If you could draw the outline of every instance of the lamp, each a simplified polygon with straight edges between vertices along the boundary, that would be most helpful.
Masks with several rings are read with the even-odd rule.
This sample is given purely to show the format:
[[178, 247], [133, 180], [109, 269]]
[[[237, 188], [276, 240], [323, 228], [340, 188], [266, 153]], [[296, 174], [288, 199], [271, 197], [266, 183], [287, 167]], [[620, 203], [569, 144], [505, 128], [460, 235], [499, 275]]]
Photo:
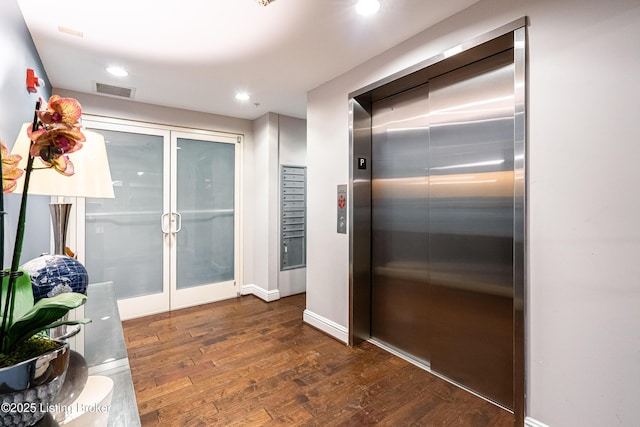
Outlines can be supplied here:
[[[100, 134], [82, 129], [86, 139], [81, 149], [68, 155], [74, 166], [74, 174], [70, 176], [65, 176], [44, 165], [39, 157], [34, 159], [34, 168], [30, 180], [28, 190], [29, 194], [57, 196], [59, 202], [50, 204], [51, 213], [54, 235], [54, 254], [64, 255], [66, 246], [66, 233], [71, 206], [71, 203], [62, 203], [63, 197], [114, 198], [113, 188], [104, 139]], [[31, 143], [26, 130], [33, 125], [25, 122], [12, 149], [12, 154], [18, 154], [22, 156], [19, 167], [25, 169]], [[24, 174], [17, 182], [16, 193], [22, 193], [24, 184]]]

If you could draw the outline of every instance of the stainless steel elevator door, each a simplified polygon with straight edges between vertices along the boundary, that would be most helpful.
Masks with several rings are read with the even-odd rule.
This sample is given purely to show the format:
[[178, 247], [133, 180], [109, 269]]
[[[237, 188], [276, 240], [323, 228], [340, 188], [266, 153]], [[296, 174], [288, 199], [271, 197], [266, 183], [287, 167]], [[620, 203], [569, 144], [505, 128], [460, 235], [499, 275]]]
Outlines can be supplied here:
[[372, 337], [425, 363], [429, 363], [428, 322], [428, 290], [427, 285], [429, 241], [428, 236], [428, 125], [428, 89], [426, 85], [386, 99], [373, 104], [372, 127], [372, 299], [371, 333]]
[[508, 408], [513, 408], [513, 298], [514, 158], [514, 80], [513, 51], [507, 51], [429, 80], [428, 84], [372, 104], [372, 180], [371, 337], [429, 365], [432, 370]]
[[431, 368], [435, 371], [509, 408], [513, 408], [513, 282], [514, 174], [514, 71], [512, 50], [430, 80], [430, 222], [430, 265], [429, 284], [432, 307], [429, 324], [432, 349]]

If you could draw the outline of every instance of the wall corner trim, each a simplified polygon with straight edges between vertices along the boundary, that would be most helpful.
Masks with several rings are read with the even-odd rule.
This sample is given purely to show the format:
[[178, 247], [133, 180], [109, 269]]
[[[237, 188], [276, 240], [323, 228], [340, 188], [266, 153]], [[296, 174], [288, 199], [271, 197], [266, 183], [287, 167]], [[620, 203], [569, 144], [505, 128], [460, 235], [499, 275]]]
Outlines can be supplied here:
[[526, 417], [525, 420], [525, 427], [551, 427], [530, 417]]
[[267, 302], [275, 301], [280, 299], [280, 290], [267, 290], [258, 286], [254, 284], [249, 284], [247, 285], [243, 285], [241, 291], [241, 295], [247, 295], [251, 294], [256, 296], [261, 299]]
[[303, 321], [342, 342], [346, 344], [348, 343], [348, 329], [341, 325], [319, 315], [307, 309], [305, 309], [303, 313]]

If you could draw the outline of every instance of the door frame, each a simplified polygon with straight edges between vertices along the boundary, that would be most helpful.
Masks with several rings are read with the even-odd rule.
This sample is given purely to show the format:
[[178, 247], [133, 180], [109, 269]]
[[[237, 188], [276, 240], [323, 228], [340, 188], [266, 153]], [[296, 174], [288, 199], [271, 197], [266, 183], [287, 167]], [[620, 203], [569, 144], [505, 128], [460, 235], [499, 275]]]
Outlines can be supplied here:
[[[177, 177], [177, 142], [179, 138], [185, 139], [202, 140], [218, 143], [234, 144], [234, 152], [236, 169], [234, 175], [234, 277], [232, 281], [235, 288], [235, 296], [240, 295], [240, 282], [238, 278], [238, 272], [240, 271], [241, 253], [238, 241], [240, 234], [240, 203], [241, 197], [240, 192], [235, 190], [240, 188], [240, 175], [238, 169], [241, 164], [241, 136], [233, 134], [223, 134], [219, 132], [209, 132], [194, 130], [172, 130], [170, 137], [171, 154], [176, 160], [171, 163], [171, 175]], [[177, 251], [173, 250], [171, 254], [170, 265], [170, 309], [173, 310], [193, 306], [192, 301], [199, 300], [198, 304], [208, 303], [229, 298], [226, 293], [220, 293], [219, 287], [230, 281], [199, 285], [195, 287], [183, 289], [177, 289]], [[177, 210], [177, 181], [172, 179], [171, 186], [170, 205]], [[207, 298], [202, 298], [201, 291], [209, 291]], [[179, 234], [173, 237], [174, 242], [179, 238]]]
[[[235, 205], [234, 232], [235, 230], [234, 269], [236, 295], [240, 295], [240, 289], [243, 282], [243, 243], [243, 178], [244, 134], [159, 124], [87, 114], [83, 114], [83, 127], [93, 127], [125, 132], [134, 130], [149, 134], [163, 136], [165, 143], [163, 149], [163, 169], [170, 172], [163, 175], [163, 212], [169, 212], [171, 205], [171, 198], [176, 189], [171, 188], [171, 177], [176, 174], [175, 165], [171, 165], [171, 158], [176, 154], [171, 152], [173, 147], [171, 132], [196, 136], [219, 136], [236, 138]], [[171, 307], [171, 280], [175, 280], [175, 264], [172, 271], [171, 251], [165, 237], [162, 266], [163, 286], [162, 294], [130, 298], [117, 301], [121, 319], [125, 320], [169, 311], [190, 306], [187, 304]], [[76, 198], [73, 202], [69, 228], [75, 242], [78, 261], [86, 263], [86, 237], [85, 226], [86, 207], [84, 198]], [[199, 298], [198, 305], [222, 299], [214, 297], [212, 298]], [[141, 311], [140, 302], [144, 298], [144, 307]]]

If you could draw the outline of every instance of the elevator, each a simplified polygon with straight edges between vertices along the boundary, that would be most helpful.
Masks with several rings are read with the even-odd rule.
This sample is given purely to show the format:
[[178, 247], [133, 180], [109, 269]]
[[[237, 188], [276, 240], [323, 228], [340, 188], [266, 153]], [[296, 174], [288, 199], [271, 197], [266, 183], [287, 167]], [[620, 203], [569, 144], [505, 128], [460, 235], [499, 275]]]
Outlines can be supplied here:
[[351, 94], [350, 271], [350, 344], [368, 340], [398, 354], [440, 376], [514, 413], [516, 425], [524, 422], [524, 359], [525, 115], [525, 84], [524, 18], [456, 48], [456, 54], [447, 53]]

